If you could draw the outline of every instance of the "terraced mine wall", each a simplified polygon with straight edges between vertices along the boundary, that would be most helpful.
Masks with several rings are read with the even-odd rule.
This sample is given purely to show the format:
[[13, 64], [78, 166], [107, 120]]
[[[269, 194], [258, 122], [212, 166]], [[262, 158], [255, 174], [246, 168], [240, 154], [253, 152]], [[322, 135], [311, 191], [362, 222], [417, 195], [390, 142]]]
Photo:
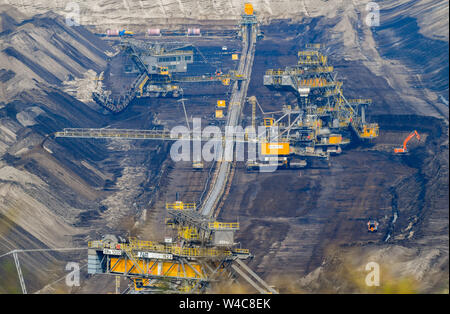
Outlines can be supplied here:
[[[288, 285], [271, 280], [289, 272], [296, 290], [318, 292], [337, 290], [329, 281], [333, 269], [328, 248], [337, 244], [339, 251], [358, 249], [382, 253], [398, 249], [406, 261], [434, 275], [448, 272], [448, 126], [429, 95], [406, 79], [418, 70], [400, 63], [396, 55], [367, 44], [372, 35], [364, 28], [354, 32], [356, 41], [347, 47], [340, 17], [327, 18], [313, 17], [296, 24], [288, 20], [275, 21], [264, 29], [265, 39], [257, 43], [248, 95], [256, 95], [267, 112], [284, 104], [295, 104], [296, 98], [288, 93], [272, 93], [261, 84], [264, 70], [296, 63], [296, 52], [310, 42], [328, 42], [335, 67], [344, 82], [344, 91], [352, 97], [361, 96], [373, 99], [373, 106], [367, 111], [370, 119], [380, 124], [380, 138], [369, 144], [357, 143], [332, 161], [329, 167], [315, 167], [294, 171], [282, 171], [271, 174], [247, 173], [243, 164], [236, 164], [229, 191], [221, 208], [219, 220], [240, 221], [241, 227], [238, 240], [256, 255], [250, 267], [284, 291], [291, 291]], [[60, 141], [49, 138], [42, 144], [48, 134], [66, 127], [100, 127], [107, 126], [148, 129], [154, 126], [154, 117], [170, 125], [184, 125], [184, 116], [177, 100], [144, 100], [135, 102], [119, 116], [112, 117], [91, 103], [82, 101], [64, 91], [62, 82], [82, 78], [89, 69], [97, 73], [106, 70], [111, 49], [105, 42], [82, 27], [73, 29], [65, 27], [63, 20], [53, 14], [25, 18], [15, 11], [6, 11], [2, 16], [12, 18], [9, 29], [0, 33], [1, 49], [0, 158], [0, 234], [3, 240], [0, 246], [0, 255], [16, 248], [36, 248], [80, 246], [107, 233], [139, 235], [143, 240], [163, 235], [164, 203], [174, 199], [176, 191], [184, 201], [198, 201], [208, 180], [209, 163], [203, 172], [193, 172], [190, 163], [173, 163], [168, 156], [169, 145], [142, 142], [85, 140]], [[46, 252], [20, 255], [26, 283], [31, 293], [67, 274], [63, 268], [68, 261], [84, 261], [86, 254]], [[188, 111], [193, 116], [212, 117], [216, 104], [204, 94], [226, 93], [221, 86], [188, 90]], [[0, 276], [5, 284], [0, 286], [1, 292], [20, 292], [12, 257], [0, 260]], [[71, 292], [96, 292], [113, 291], [112, 280], [87, 277], [83, 272], [83, 286]], [[424, 143], [411, 143], [410, 155], [393, 156], [392, 149], [399, 146], [408, 133], [416, 129], [423, 135]], [[437, 69], [437, 76], [430, 76], [425, 86], [445, 86], [444, 70]], [[374, 235], [367, 233], [365, 224], [370, 216], [380, 220], [380, 232]], [[422, 291], [431, 291], [439, 282], [424, 274], [421, 280], [430, 284]], [[390, 44], [387, 30], [378, 34], [382, 46]], [[68, 288], [62, 284], [46, 288], [51, 292], [67, 292]], [[222, 43], [203, 43], [210, 52], [218, 51]], [[416, 40], [414, 36], [402, 43], [406, 52]], [[36, 65], [34, 51], [38, 51], [43, 64]], [[424, 54], [427, 63], [432, 63], [436, 56]], [[60, 49], [51, 56], [47, 44]], [[11, 46], [12, 41], [26, 42], [23, 47]], [[418, 48], [435, 47], [432, 41]], [[353, 291], [346, 285], [337, 291]], [[246, 107], [243, 114], [250, 117], [250, 108]], [[240, 46], [230, 39], [226, 45]], [[392, 223], [395, 211], [399, 219]]]

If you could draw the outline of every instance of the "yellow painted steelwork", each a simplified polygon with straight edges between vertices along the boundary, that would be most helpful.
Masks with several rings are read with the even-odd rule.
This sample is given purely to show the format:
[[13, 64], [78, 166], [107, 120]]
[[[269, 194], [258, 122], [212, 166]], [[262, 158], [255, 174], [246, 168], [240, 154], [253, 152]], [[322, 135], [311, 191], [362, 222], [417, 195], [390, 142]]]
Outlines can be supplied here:
[[228, 223], [213, 221], [215, 222], [210, 222], [208, 226], [211, 229], [239, 229], [239, 223]]
[[175, 227], [175, 225], [173, 221], [172, 222], [171, 218], [166, 217], [165, 220], [165, 225], [169, 226], [173, 228]]
[[325, 56], [321, 54], [317, 51], [299, 51], [298, 54], [299, 57], [298, 64], [311, 65], [319, 65], [326, 66], [327, 62], [327, 56]]
[[217, 103], [217, 107], [224, 108], [222, 107], [226, 107], [226, 101], [224, 100], [218, 100]]
[[372, 123], [374, 124], [364, 125], [363, 124], [363, 128], [359, 134], [360, 137], [363, 138], [369, 139], [378, 137], [379, 133], [379, 127], [377, 123]]
[[275, 70], [274, 69], [270, 69], [266, 71], [266, 75], [282, 75], [284, 74], [284, 70], [279, 69]]
[[329, 82], [324, 78], [312, 78], [310, 79], [304, 79], [299, 82], [299, 86], [316, 87], [323, 87], [328, 86], [337, 85], [337, 82]]
[[304, 46], [307, 48], [319, 49], [323, 47], [323, 46], [325, 46], [320, 43], [308, 43]]
[[290, 151], [289, 143], [262, 143], [261, 150], [261, 154], [264, 155], [287, 155], [291, 152]]
[[328, 142], [331, 144], [341, 144], [342, 140], [342, 136], [340, 135], [332, 135], [331, 137], [330, 135]]
[[324, 73], [328, 73], [333, 72], [334, 68], [333, 66], [318, 66], [320, 67], [311, 68], [306, 71], [309, 72]]
[[162, 75], [169, 75], [169, 72], [168, 67], [160, 67], [159, 70], [159, 74]]
[[319, 54], [319, 52], [317, 51], [299, 51], [298, 54], [299, 57], [306, 56], [318, 56]]
[[145, 278], [141, 278], [137, 277], [138, 278], [133, 278], [133, 280], [135, 288], [136, 291], [140, 291], [143, 290], [143, 287], [149, 284], [150, 280]]
[[264, 126], [267, 127], [271, 127], [273, 124], [274, 123], [274, 119], [272, 118], [264, 118]]
[[190, 279], [200, 279], [205, 278], [205, 275], [200, 264], [192, 262], [192, 263], [184, 265], [184, 272], [182, 265], [177, 261], [163, 261], [148, 259], [137, 259], [133, 262], [132, 260], [121, 257], [112, 257], [110, 260], [111, 267], [110, 272], [115, 273], [137, 275], [144, 275], [146, 274], [155, 276], [176, 277], [180, 277]]
[[175, 244], [160, 244], [156, 242], [150, 241], [137, 240], [130, 237], [130, 244], [121, 243], [123, 244], [112, 245], [108, 243], [104, 243], [101, 241], [93, 241], [89, 242], [89, 248], [108, 248], [126, 251], [128, 252], [131, 250], [138, 250], [154, 252], [171, 254], [179, 256], [196, 257], [206, 257], [227, 256], [232, 255], [230, 251], [211, 248], [197, 247], [181, 247]]
[[218, 118], [223, 118], [223, 110], [216, 110], [215, 113], [215, 117]]
[[166, 209], [181, 210], [187, 210], [185, 209], [195, 210], [196, 208], [196, 204], [194, 203], [184, 203], [181, 201], [177, 201], [174, 203], [166, 203]]
[[248, 254], [250, 253], [248, 249], [243, 249], [235, 248], [237, 249], [233, 249], [233, 252], [241, 254]]
[[244, 6], [244, 11], [246, 15], [253, 15], [254, 13], [253, 5], [249, 3], [245, 3]]
[[232, 54], [232, 60], [238, 60], [239, 58], [238, 54]]
[[196, 228], [186, 227], [181, 226], [180, 228], [179, 226], [178, 233], [179, 237], [183, 238], [183, 239], [191, 241], [192, 240], [197, 240], [199, 239], [199, 235]]
[[146, 76], [139, 86], [140, 94], [142, 97], [143, 93], [143, 88], [148, 80], [150, 79], [148, 78], [150, 77]]

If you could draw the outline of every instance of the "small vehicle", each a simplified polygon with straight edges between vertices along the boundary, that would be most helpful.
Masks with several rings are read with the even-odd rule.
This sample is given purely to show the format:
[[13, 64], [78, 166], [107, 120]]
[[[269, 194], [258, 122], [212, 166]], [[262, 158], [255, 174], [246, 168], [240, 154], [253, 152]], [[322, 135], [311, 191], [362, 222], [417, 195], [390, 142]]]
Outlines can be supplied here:
[[367, 222], [368, 232], [372, 233], [377, 232], [379, 223], [375, 220], [371, 219]]

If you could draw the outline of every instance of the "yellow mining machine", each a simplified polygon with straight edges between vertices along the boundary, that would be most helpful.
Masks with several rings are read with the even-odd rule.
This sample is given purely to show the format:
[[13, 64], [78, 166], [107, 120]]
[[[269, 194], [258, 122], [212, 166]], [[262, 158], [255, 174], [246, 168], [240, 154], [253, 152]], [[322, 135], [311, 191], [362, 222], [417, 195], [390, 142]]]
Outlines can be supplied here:
[[[332, 154], [338, 154], [342, 152], [342, 147], [350, 143], [350, 129], [362, 140], [369, 140], [378, 137], [379, 127], [377, 123], [367, 123], [366, 118], [366, 108], [372, 103], [371, 99], [346, 99], [343, 94], [341, 81], [336, 80], [336, 74], [333, 66], [329, 64], [328, 57], [320, 52], [322, 44], [307, 44], [305, 50], [298, 52], [298, 63], [293, 66], [288, 66], [284, 69], [272, 69], [265, 72], [264, 79], [264, 86], [274, 90], [284, 90], [293, 92], [298, 97], [298, 104], [293, 106], [283, 105], [280, 110], [272, 113], [265, 113], [255, 98], [250, 101], [252, 105], [252, 123], [254, 127], [255, 103], [258, 105], [264, 117], [264, 125], [271, 133], [273, 127], [278, 135], [272, 138], [278, 141], [284, 143], [282, 151], [286, 151], [286, 145], [290, 146], [289, 156], [297, 155], [306, 158], [328, 158]], [[281, 155], [281, 161], [288, 165], [290, 159]], [[254, 167], [255, 163], [251, 163], [250, 168]]]
[[[349, 140], [345, 138], [339, 133], [331, 133], [329, 129], [323, 127], [322, 122], [317, 115], [307, 111], [302, 110], [298, 107], [284, 106], [279, 111], [271, 112], [264, 112], [256, 97], [252, 96], [247, 99], [252, 106], [251, 130], [254, 130], [256, 135], [245, 134], [250, 142], [252, 137], [256, 137], [259, 144], [259, 161], [248, 159], [247, 166], [247, 170], [257, 170], [266, 167], [272, 168], [276, 164], [278, 169], [291, 169], [302, 168], [307, 165], [307, 159], [321, 159], [328, 160], [331, 154], [339, 154], [341, 151], [341, 146], [349, 143]], [[256, 106], [257, 104], [262, 114], [261, 124], [257, 125], [256, 118]]]
[[110, 91], [99, 90], [94, 92], [92, 96], [94, 101], [106, 109], [114, 113], [121, 113], [135, 98], [154, 97], [179, 97], [183, 95], [183, 90], [179, 83], [209, 83], [218, 82], [226, 86], [230, 85], [232, 81], [241, 81], [246, 79], [235, 71], [229, 71], [229, 73], [223, 73], [218, 69], [212, 74], [207, 74], [195, 76], [190, 76], [180, 75], [179, 73], [187, 72], [187, 66], [194, 62], [194, 50], [185, 50], [186, 47], [195, 47], [205, 61], [206, 59], [196, 47], [192, 45], [188, 45], [178, 46], [172, 49], [168, 49], [157, 45], [149, 45], [137, 40], [126, 39], [121, 41], [120, 46], [123, 51], [127, 54], [132, 62], [127, 68], [127, 73], [137, 73], [138, 75], [126, 93], [119, 97], [112, 97]]
[[338, 134], [350, 127], [360, 139], [364, 140], [377, 138], [379, 133], [379, 128], [377, 123], [368, 123], [366, 120], [366, 108], [373, 102], [369, 99], [346, 99], [343, 94], [341, 81], [336, 80], [336, 74], [333, 67], [329, 64], [327, 56], [320, 52], [322, 45], [318, 44], [308, 44], [305, 51], [298, 51], [298, 63], [293, 66], [288, 66], [284, 69], [272, 69], [267, 71], [264, 76], [264, 85], [275, 90], [285, 90], [293, 92], [298, 98], [298, 108], [304, 115], [313, 115], [320, 122], [322, 129], [326, 127], [330, 130], [330, 134]]
[[131, 238], [125, 240], [112, 235], [108, 235], [99, 240], [89, 242], [88, 259], [88, 273], [93, 275], [98, 274], [105, 274], [126, 277], [132, 281], [131, 290], [127, 293], [202, 293], [215, 284], [226, 284], [240, 276], [246, 280], [260, 293], [277, 293], [273, 288], [269, 286], [250, 269], [243, 261], [253, 258], [248, 249], [240, 249], [234, 239], [234, 234], [239, 228], [239, 223], [235, 222], [226, 223], [204, 216], [198, 211], [195, 203], [185, 203], [181, 201], [166, 204], [167, 215], [166, 224], [174, 230], [171, 235], [165, 237], [163, 241], [147, 241]]

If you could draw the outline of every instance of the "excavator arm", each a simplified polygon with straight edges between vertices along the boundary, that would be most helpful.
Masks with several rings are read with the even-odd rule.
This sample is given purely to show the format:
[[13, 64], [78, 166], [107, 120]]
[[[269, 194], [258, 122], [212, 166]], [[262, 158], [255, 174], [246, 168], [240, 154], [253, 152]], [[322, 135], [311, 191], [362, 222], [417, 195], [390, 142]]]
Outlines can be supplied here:
[[401, 148], [395, 148], [394, 151], [396, 153], [406, 153], [407, 151], [407, 144], [415, 135], [418, 141], [419, 140], [420, 142], [420, 136], [416, 130], [415, 131], [409, 134], [405, 139]]

